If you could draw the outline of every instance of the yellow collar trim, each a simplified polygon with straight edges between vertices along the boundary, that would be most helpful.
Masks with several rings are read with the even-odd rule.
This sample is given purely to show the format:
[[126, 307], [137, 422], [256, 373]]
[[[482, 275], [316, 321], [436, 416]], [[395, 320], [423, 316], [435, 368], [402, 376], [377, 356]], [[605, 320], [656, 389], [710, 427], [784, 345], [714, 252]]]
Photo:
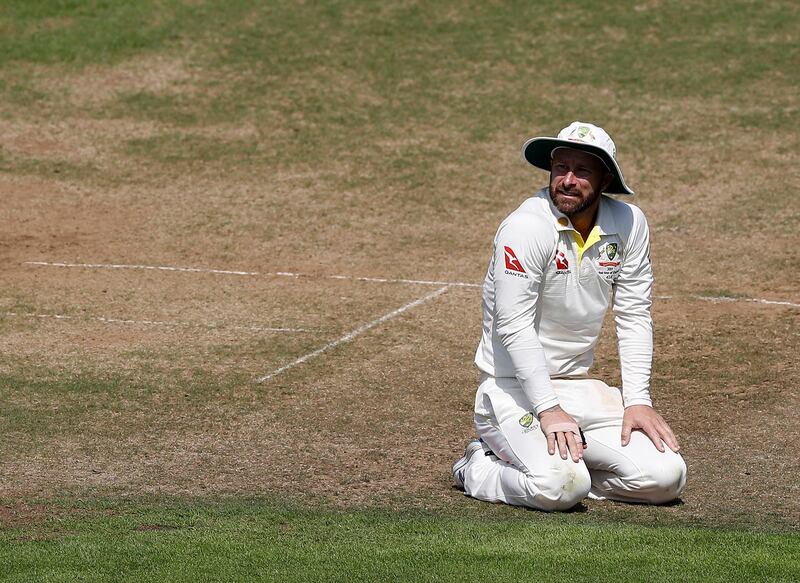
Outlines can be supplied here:
[[597, 224], [595, 224], [585, 242], [584, 241], [580, 233], [575, 230], [571, 231], [578, 248], [578, 264], [581, 263], [582, 256], [586, 250], [596, 243], [600, 242], [600, 230]]

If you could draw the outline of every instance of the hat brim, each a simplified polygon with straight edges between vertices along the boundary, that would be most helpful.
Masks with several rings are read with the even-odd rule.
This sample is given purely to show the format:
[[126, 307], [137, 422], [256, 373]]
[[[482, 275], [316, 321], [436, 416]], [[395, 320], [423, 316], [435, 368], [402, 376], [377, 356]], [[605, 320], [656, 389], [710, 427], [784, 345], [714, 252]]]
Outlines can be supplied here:
[[610, 194], [632, 195], [636, 193], [625, 184], [621, 170], [615, 159], [602, 148], [582, 142], [549, 137], [535, 137], [528, 140], [523, 146], [522, 150], [525, 160], [534, 166], [549, 171], [551, 170], [551, 155], [554, 148], [563, 147], [584, 151], [593, 154], [602, 160], [613, 175], [613, 179], [610, 185], [604, 192]]

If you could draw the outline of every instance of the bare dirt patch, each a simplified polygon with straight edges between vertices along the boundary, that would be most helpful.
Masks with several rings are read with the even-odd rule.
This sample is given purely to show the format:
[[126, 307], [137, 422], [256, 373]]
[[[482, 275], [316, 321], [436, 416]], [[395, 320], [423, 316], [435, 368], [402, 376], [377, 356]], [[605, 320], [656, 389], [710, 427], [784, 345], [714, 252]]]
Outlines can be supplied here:
[[69, 188], [57, 181], [34, 177], [5, 175], [0, 178], [0, 194], [3, 200], [2, 215], [5, 227], [0, 234], [0, 252], [6, 272], [17, 270], [20, 263], [31, 256], [57, 253], [63, 249], [80, 247], [86, 245], [95, 248], [102, 247], [102, 241], [110, 239], [115, 226], [107, 221], [93, 221], [92, 217], [108, 216], [108, 207], [101, 204], [89, 204], [79, 191]]
[[7, 359], [76, 371], [81, 369], [98, 371], [129, 370], [145, 366], [175, 371], [197, 368], [216, 375], [234, 371], [259, 376], [414, 299], [430, 290], [414, 286], [396, 286], [378, 283], [356, 284], [352, 281], [272, 275], [235, 275], [189, 272], [165, 272], [136, 269], [95, 269], [19, 265], [0, 305], [0, 320], [4, 332], [0, 344]]
[[12, 504], [7, 503], [0, 505], [0, 526], [7, 527], [17, 527], [40, 523], [47, 519], [47, 508], [43, 505], [31, 505], [20, 501]]

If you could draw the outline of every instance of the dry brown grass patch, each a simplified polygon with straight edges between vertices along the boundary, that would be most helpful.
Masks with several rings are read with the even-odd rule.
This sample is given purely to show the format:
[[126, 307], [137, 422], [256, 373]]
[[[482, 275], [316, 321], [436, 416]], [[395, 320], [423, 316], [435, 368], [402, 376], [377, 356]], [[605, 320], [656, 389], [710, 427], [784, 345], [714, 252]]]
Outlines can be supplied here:
[[91, 65], [84, 68], [79, 72], [65, 75], [62, 68], [40, 68], [37, 77], [38, 85], [45, 93], [66, 97], [74, 107], [97, 107], [108, 103], [124, 94], [145, 91], [160, 94], [175, 94], [190, 91], [199, 77], [198, 71], [189, 65], [189, 58], [183, 57], [160, 55], [140, 56], [117, 65]]

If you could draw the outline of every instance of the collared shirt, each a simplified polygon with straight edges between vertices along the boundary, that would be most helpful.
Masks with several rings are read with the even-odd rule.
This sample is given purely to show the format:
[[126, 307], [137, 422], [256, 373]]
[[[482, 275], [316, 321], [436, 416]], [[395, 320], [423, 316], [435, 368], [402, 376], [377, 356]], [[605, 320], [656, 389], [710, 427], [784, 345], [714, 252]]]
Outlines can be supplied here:
[[527, 200], [501, 223], [494, 240], [494, 253], [483, 285], [483, 333], [474, 361], [482, 371], [497, 377], [517, 377], [536, 413], [558, 404], [549, 378], [586, 376], [593, 362], [593, 353], [609, 303], [613, 306], [619, 348], [625, 405], [650, 404], [649, 387], [652, 357], [651, 293], [653, 280], [649, 256], [649, 235], [645, 217], [639, 208], [605, 196], [601, 198], [595, 225], [585, 242], [566, 216], [555, 208], [550, 199], [548, 189], [544, 188]]

